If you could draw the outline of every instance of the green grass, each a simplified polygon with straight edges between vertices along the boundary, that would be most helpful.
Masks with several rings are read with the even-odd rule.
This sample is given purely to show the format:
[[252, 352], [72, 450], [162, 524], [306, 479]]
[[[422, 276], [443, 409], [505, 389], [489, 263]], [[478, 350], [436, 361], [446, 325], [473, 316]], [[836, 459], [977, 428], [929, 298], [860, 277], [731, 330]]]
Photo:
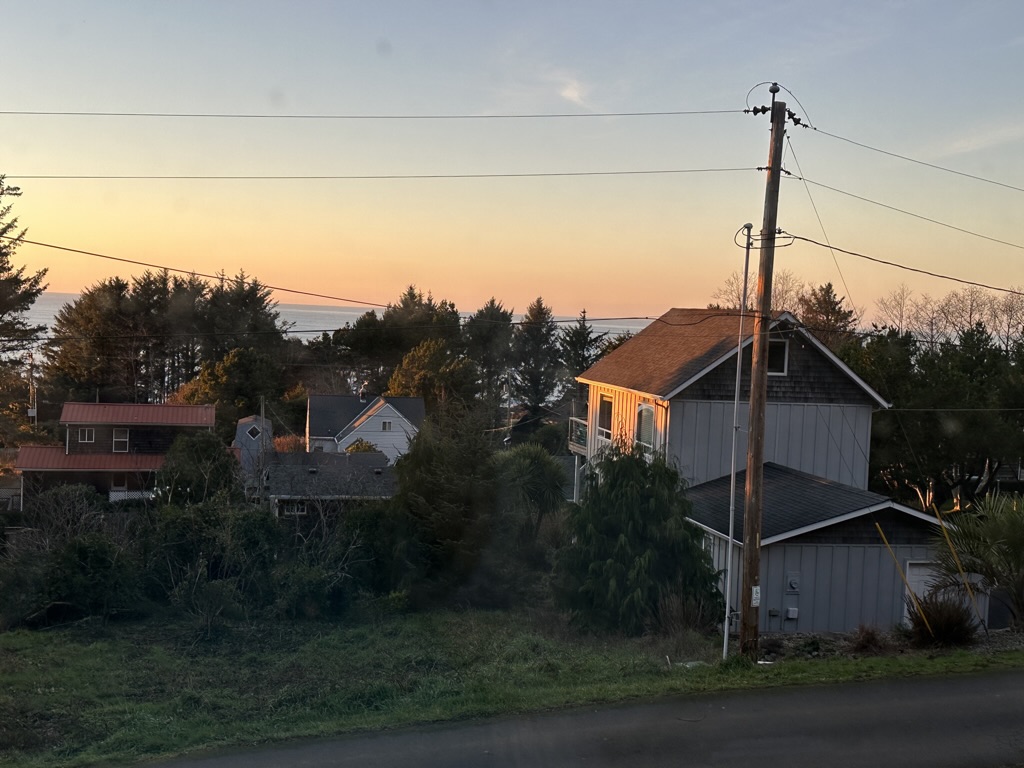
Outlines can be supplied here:
[[715, 639], [604, 638], [578, 635], [550, 616], [469, 611], [398, 616], [357, 625], [304, 623], [230, 627], [211, 640], [198, 642], [189, 624], [167, 619], [111, 624], [86, 623], [48, 631], [0, 633], [0, 763], [11, 766], [82, 765], [121, 763], [191, 751], [444, 720], [508, 714], [656, 696], [780, 685], [828, 683], [899, 675], [942, 674], [1024, 666], [1024, 651], [987, 655], [959, 652], [780, 662], [767, 667], [733, 663], [688, 669], [665, 662], [698, 659], [714, 662], [721, 650]]

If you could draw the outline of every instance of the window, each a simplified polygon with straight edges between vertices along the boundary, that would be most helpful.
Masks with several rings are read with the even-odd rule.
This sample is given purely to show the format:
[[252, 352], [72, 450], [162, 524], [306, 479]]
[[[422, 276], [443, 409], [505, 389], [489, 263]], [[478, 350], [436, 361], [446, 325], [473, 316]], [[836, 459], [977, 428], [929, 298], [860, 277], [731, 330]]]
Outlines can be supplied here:
[[307, 506], [305, 501], [299, 500], [282, 500], [278, 502], [278, 514], [285, 516], [303, 516], [307, 515]]
[[640, 445], [648, 451], [653, 451], [654, 447], [654, 409], [652, 405], [648, 404], [639, 404], [637, 410], [635, 442]]
[[94, 428], [80, 428], [78, 434], [78, 443], [93, 443], [95, 440], [95, 432]]
[[257, 440], [262, 433], [258, 426], [254, 425], [247, 430], [247, 435], [253, 440]]
[[381, 421], [381, 431], [392, 431], [392, 422], [388, 420]]
[[769, 341], [767, 368], [769, 375], [786, 376], [788, 369], [788, 341], [781, 339], [774, 339]]
[[602, 395], [599, 402], [597, 432], [598, 439], [609, 441], [612, 439], [612, 399], [608, 396]]
[[129, 430], [126, 428], [115, 428], [113, 431], [113, 452], [128, 452], [129, 440]]

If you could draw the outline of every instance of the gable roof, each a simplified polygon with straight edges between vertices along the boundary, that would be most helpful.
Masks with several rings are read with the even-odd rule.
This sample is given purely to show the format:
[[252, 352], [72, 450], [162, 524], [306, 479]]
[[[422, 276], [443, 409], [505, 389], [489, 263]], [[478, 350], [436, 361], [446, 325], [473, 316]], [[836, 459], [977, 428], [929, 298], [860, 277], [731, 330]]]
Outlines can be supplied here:
[[20, 447], [15, 469], [24, 472], [40, 471], [53, 472], [155, 472], [163, 466], [165, 456], [160, 454], [108, 453], [82, 454], [66, 454], [64, 446], [50, 446], [24, 445]]
[[[583, 383], [608, 385], [654, 396], [663, 400], [670, 399], [718, 366], [735, 357], [740, 328], [739, 310], [697, 309], [675, 309], [670, 310], [581, 374], [577, 379]], [[887, 402], [822, 343], [805, 329], [791, 313], [783, 312], [775, 317], [770, 326], [773, 330], [781, 326], [798, 333], [854, 382], [881, 407], [890, 407]], [[754, 319], [751, 314], [743, 314], [743, 347], [749, 346], [753, 341]]]
[[[767, 545], [850, 519], [884, 509], [893, 509], [928, 523], [938, 524], [937, 519], [906, 506], [899, 504], [880, 494], [839, 483], [767, 461], [764, 466], [762, 525], [762, 547]], [[690, 519], [702, 527], [727, 539], [729, 527], [729, 499], [730, 477], [726, 476], [687, 489], [686, 495], [692, 505]], [[736, 475], [736, 506], [734, 524], [734, 536], [738, 542], [742, 537], [743, 525], [745, 469]]]
[[120, 403], [86, 403], [68, 402], [63, 405], [60, 420], [60, 424], [127, 425], [201, 427], [213, 427], [215, 423], [215, 405], [130, 404]]
[[391, 406], [419, 430], [425, 418], [425, 408], [423, 399], [418, 397], [383, 397], [362, 399], [357, 395], [310, 395], [308, 399], [307, 423], [309, 437], [334, 438], [363, 416], [364, 412], [371, 412], [386, 403]]

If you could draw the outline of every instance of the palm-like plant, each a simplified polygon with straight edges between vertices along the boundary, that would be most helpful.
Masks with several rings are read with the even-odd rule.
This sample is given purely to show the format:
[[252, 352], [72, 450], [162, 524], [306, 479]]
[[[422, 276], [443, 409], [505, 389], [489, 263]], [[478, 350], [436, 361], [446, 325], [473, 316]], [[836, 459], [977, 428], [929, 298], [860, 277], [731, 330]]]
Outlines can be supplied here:
[[1016, 495], [990, 495], [975, 505], [975, 509], [958, 515], [948, 528], [949, 538], [956, 556], [944, 542], [937, 548], [937, 565], [942, 575], [941, 582], [951, 584], [960, 583], [961, 579], [957, 558], [965, 573], [977, 575], [979, 588], [990, 595], [1002, 593], [1006, 595], [1014, 627], [1024, 627], [1024, 499]]

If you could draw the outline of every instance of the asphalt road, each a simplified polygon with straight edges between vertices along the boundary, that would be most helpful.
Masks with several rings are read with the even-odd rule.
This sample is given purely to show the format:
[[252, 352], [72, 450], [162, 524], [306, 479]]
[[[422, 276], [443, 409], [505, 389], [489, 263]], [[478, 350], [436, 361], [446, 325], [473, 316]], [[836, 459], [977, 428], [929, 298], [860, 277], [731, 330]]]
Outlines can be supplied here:
[[339, 766], [446, 768], [485, 766], [491, 768], [561, 766], [721, 768], [763, 766], [809, 767], [990, 768], [1024, 765], [1024, 671], [941, 678], [921, 678], [671, 698], [649, 703], [342, 737], [155, 764], [163, 768], [260, 768], [272, 766], [332, 767]]

